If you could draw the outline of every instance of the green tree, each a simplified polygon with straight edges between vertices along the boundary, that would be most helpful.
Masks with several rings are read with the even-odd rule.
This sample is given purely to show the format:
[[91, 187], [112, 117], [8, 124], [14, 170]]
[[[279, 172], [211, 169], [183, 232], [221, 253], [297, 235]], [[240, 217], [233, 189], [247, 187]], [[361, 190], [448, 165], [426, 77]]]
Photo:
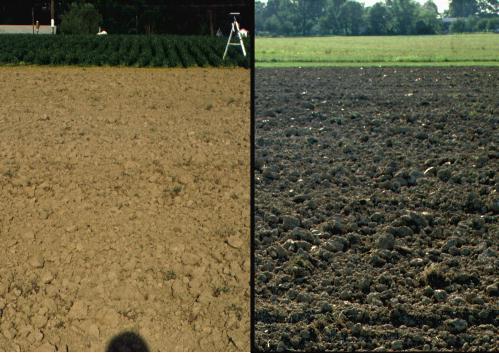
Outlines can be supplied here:
[[478, 10], [478, 4], [476, 0], [451, 0], [449, 4], [449, 12], [452, 17], [466, 17], [474, 15]]
[[466, 24], [465, 20], [461, 19], [458, 19], [458, 20], [452, 23], [449, 30], [450, 30], [451, 33], [462, 33], [466, 31]]
[[472, 32], [476, 30], [477, 24], [479, 21], [479, 17], [475, 16], [471, 16], [465, 19], [466, 24], [465, 31], [468, 32]]
[[265, 16], [264, 18], [265, 12], [265, 4], [262, 2], [257, 0], [255, 3], [255, 27], [256, 31], [260, 31], [264, 30], [265, 24]]
[[79, 3], [72, 3], [68, 11], [63, 14], [60, 27], [63, 34], [93, 34], [97, 33], [99, 25], [102, 21], [102, 17], [95, 7], [89, 3], [77, 4]]
[[438, 15], [438, 8], [436, 4], [431, 0], [427, 0], [422, 7], [425, 10], [433, 14]]
[[393, 15], [394, 20], [394, 24], [395, 30], [397, 34], [406, 35], [415, 33], [415, 21], [418, 8], [418, 4], [411, 0], [387, 0], [387, 5], [390, 9]]
[[479, 13], [483, 15], [498, 15], [498, 10], [499, 1], [497, 0], [477, 0], [477, 4]]
[[499, 16], [495, 16], [497, 17], [490, 18], [488, 19], [487, 30], [488, 31], [495, 31], [499, 30]]
[[351, 35], [359, 35], [361, 31], [362, 26], [364, 25], [363, 20], [363, 6], [359, 3], [355, 1], [347, 1], [340, 7], [339, 16], [339, 22], [342, 34]]
[[136, 31], [136, 17], [137, 12], [135, 6], [129, 3], [123, 4], [113, 0], [100, 0], [95, 2], [95, 6], [103, 18], [102, 26], [111, 33], [131, 33], [132, 31]]
[[417, 15], [415, 26], [415, 30], [417, 34], [435, 34], [441, 30], [441, 22], [438, 17], [438, 11], [437, 6], [432, 2], [434, 1], [429, 0], [422, 6], [418, 8]]
[[319, 23], [321, 30], [324, 34], [340, 34], [341, 32], [340, 14], [340, 10], [343, 5], [347, 0], [328, 0], [325, 5], [324, 15], [320, 18]]
[[486, 32], [487, 30], [489, 20], [486, 18], [481, 18], [480, 21], [479, 19], [475, 25], [475, 28], [472, 30], [479, 32]]
[[324, 12], [325, 6], [325, 0], [294, 0], [294, 7], [296, 15], [298, 29], [301, 35], [305, 35], [310, 34], [312, 29]]
[[270, 33], [285, 35], [292, 35], [297, 34], [299, 30], [296, 24], [296, 12], [294, 8], [296, 6], [289, 0], [269, 0], [266, 7], [262, 12], [264, 19], [262, 22], [262, 30], [272, 32]]
[[374, 3], [374, 5], [368, 9], [367, 20], [368, 30], [370, 34], [383, 35], [392, 33], [393, 27], [393, 18], [391, 13], [387, 7], [382, 3]]

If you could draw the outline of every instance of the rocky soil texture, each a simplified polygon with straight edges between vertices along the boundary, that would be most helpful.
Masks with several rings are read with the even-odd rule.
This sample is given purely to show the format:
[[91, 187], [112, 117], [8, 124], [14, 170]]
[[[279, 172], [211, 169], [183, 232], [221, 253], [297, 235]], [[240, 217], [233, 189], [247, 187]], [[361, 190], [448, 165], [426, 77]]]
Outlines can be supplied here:
[[0, 350], [45, 351], [102, 351], [115, 336], [125, 331], [137, 332], [152, 350], [175, 351], [191, 350], [234, 351], [249, 349], [249, 187], [250, 72], [244, 69], [162, 69], [5, 67], [0, 69], [0, 242]]
[[256, 75], [255, 247], [256, 347], [265, 351], [298, 350], [418, 350], [459, 351], [498, 350], [498, 297], [499, 293], [498, 222], [499, 205], [498, 174], [499, 70], [483, 68], [411, 68], [325, 69], [258, 69]]

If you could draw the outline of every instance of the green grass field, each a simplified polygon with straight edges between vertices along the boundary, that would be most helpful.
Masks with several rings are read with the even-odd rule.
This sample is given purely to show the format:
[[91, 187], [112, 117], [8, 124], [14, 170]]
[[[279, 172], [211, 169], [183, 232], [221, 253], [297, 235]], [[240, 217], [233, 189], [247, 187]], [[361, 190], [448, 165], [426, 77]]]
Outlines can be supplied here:
[[480, 34], [417, 36], [368, 36], [350, 37], [342, 36], [320, 37], [297, 37], [273, 38], [257, 37], [255, 41], [255, 59], [257, 67], [338, 66], [499, 66], [499, 34]]

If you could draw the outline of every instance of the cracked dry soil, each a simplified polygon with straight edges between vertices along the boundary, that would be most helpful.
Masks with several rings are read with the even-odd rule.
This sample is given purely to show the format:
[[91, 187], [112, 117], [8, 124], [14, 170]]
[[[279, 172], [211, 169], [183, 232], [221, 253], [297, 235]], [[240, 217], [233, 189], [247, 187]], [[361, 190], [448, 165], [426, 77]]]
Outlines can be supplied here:
[[249, 350], [249, 179], [250, 72], [244, 69], [172, 69], [0, 67], [0, 241], [2, 248], [0, 263], [0, 350], [78, 351], [105, 350], [110, 339], [126, 330], [137, 332], [152, 350]]

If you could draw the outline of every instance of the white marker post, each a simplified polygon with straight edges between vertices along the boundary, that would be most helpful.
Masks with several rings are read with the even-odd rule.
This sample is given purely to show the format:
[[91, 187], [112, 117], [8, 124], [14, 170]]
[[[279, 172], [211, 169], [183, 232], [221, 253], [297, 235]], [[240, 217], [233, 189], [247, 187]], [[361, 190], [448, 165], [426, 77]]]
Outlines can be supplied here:
[[52, 34], [55, 34], [55, 19], [54, 21], [55, 15], [55, 1], [53, 0], [51, 0], [51, 6], [50, 10], [51, 14], [51, 24]]

